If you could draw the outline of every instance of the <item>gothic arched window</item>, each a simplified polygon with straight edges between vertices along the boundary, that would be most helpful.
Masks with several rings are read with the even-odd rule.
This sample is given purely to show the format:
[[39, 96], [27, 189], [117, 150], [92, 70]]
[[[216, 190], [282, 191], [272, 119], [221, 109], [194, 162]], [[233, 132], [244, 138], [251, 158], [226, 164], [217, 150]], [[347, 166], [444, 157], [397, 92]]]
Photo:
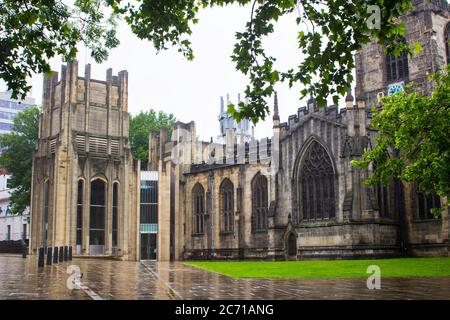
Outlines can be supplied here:
[[[105, 232], [106, 210], [106, 182], [100, 179], [96, 179], [91, 182], [90, 203], [90, 225], [89, 244], [92, 246], [104, 246], [105, 242]], [[90, 252], [95, 254], [100, 252]]]
[[234, 214], [234, 188], [232, 183], [229, 179], [225, 179], [222, 183], [220, 187], [220, 201], [222, 232], [229, 233], [233, 232], [234, 226], [234, 220], [233, 222]]
[[268, 200], [268, 185], [267, 178], [264, 176], [259, 174], [252, 182], [252, 231], [265, 231], [267, 228], [267, 222]]
[[77, 216], [76, 237], [76, 245], [81, 245], [82, 243], [82, 232], [83, 212], [84, 188], [84, 180], [80, 179], [79, 181], [78, 179], [77, 196]]
[[113, 185], [112, 206], [112, 247], [117, 247], [118, 241], [118, 199], [119, 195], [118, 192], [119, 183], [114, 181]]
[[201, 184], [196, 184], [193, 189], [193, 225], [193, 234], [204, 234], [204, 227], [205, 205], [205, 193], [204, 189]]
[[388, 190], [388, 186], [385, 186], [381, 184], [377, 184], [376, 186], [377, 196], [377, 200], [379, 212], [379, 216], [382, 217], [388, 217], [389, 215], [389, 205]]
[[330, 157], [322, 145], [317, 142], [312, 142], [305, 153], [301, 164], [299, 180], [300, 200], [301, 211], [303, 220], [311, 220], [335, 218], [335, 199], [334, 184], [335, 180], [333, 167]]
[[[403, 51], [399, 56], [389, 55], [386, 56], [386, 78], [387, 82], [392, 82], [402, 80], [407, 78], [409, 73], [408, 64], [408, 57], [406, 51]], [[402, 41], [404, 42], [406, 41], [403, 37]]]
[[418, 191], [417, 192], [417, 201], [418, 211], [417, 209], [418, 215], [418, 219], [423, 220], [429, 219], [433, 219], [434, 217], [432, 213], [431, 214], [431, 209], [439, 208], [441, 206], [440, 197], [436, 195], [427, 195], [422, 192]]
[[43, 246], [47, 248], [48, 234], [49, 214], [49, 182], [47, 179], [44, 183], [43, 194], [44, 192], [43, 198], [44, 196], [43, 211], [43, 237], [44, 235], [43, 242]]
[[449, 64], [450, 62], [450, 43], [449, 45], [450, 37], [450, 24], [449, 22], [446, 26], [444, 33], [445, 44], [446, 54], [446, 63]]

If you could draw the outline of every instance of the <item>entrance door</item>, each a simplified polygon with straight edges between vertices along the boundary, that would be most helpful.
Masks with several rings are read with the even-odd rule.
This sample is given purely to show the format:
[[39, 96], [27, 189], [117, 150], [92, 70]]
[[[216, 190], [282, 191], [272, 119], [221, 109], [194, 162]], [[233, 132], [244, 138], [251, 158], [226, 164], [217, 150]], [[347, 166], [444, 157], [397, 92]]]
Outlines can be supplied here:
[[297, 255], [297, 243], [296, 236], [292, 233], [290, 233], [287, 240], [287, 255], [290, 257], [296, 257]]
[[152, 233], [152, 234], [148, 233], [145, 233], [141, 234], [141, 260], [156, 260], [156, 234]]

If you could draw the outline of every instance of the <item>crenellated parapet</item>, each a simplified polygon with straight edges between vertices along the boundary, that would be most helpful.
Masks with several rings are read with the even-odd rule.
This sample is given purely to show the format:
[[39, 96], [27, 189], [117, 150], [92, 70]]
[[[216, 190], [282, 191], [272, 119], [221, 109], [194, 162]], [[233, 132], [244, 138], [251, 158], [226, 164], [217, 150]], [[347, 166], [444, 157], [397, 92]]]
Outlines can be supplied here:
[[76, 153], [81, 156], [111, 157], [116, 158], [129, 155], [128, 126], [128, 74], [126, 70], [120, 71], [117, 75], [113, 75], [112, 69], [107, 69], [105, 80], [91, 79], [91, 64], [86, 65], [83, 76], [78, 75], [78, 61], [73, 61], [62, 66], [60, 74], [54, 72], [49, 76], [44, 76], [43, 106], [40, 121], [38, 154], [41, 156], [54, 154], [59, 146], [68, 147], [67, 142], [71, 142]]
[[337, 105], [332, 105], [325, 107], [318, 107], [315, 102], [312, 98], [308, 103], [308, 105], [297, 109], [297, 114], [289, 115], [288, 121], [280, 124], [281, 129], [280, 136], [280, 140], [290, 135], [291, 132], [295, 130], [305, 122], [313, 118], [320, 119], [324, 121], [331, 122], [337, 125], [345, 125], [346, 108], [339, 109]]

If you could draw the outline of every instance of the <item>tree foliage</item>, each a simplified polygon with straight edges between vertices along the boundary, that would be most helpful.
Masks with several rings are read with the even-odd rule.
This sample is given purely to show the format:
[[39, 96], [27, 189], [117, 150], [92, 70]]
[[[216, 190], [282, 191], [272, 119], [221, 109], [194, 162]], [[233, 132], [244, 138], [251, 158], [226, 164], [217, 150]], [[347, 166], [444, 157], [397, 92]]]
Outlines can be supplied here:
[[173, 114], [168, 114], [162, 111], [157, 112], [151, 108], [149, 111], [143, 112], [142, 111], [138, 114], [130, 117], [129, 132], [133, 157], [135, 159], [139, 159], [147, 162], [149, 156], [148, 152], [149, 146], [149, 132], [159, 132], [160, 128], [164, 127], [170, 130], [175, 122], [176, 120]]
[[435, 87], [431, 96], [425, 96], [417, 92], [411, 92], [411, 86], [407, 87], [406, 91], [394, 94], [383, 99], [383, 108], [373, 110], [372, 126], [379, 132], [375, 138], [375, 144], [371, 150], [366, 150], [361, 160], [352, 162], [355, 167], [367, 168], [370, 163], [374, 164], [373, 172], [366, 183], [372, 185], [378, 183], [387, 184], [391, 178], [398, 178], [404, 181], [416, 182], [419, 189], [427, 194], [436, 194], [443, 197], [450, 195], [450, 82], [449, 67], [443, 71], [439, 72], [430, 78]]
[[30, 204], [31, 179], [32, 175], [32, 164], [33, 152], [36, 146], [38, 138], [39, 118], [39, 107], [31, 107], [17, 114], [13, 122], [13, 132], [0, 136], [0, 146], [3, 150], [0, 156], [0, 166], [8, 171], [12, 176], [10, 181], [11, 185], [10, 209], [13, 214], [18, 214], [23, 212]]
[[[150, 41], [157, 50], [163, 50], [173, 45], [190, 61], [194, 56], [189, 38], [192, 33], [192, 25], [198, 22], [197, 13], [204, 8], [236, 4], [251, 7], [245, 29], [236, 33], [236, 42], [231, 59], [235, 62], [236, 68], [250, 79], [245, 91], [249, 104], [240, 103], [239, 108], [231, 104], [227, 110], [237, 119], [247, 118], [256, 123], [270, 112], [265, 99], [271, 96], [278, 81], [286, 81], [292, 86], [295, 82], [303, 85], [299, 97], [315, 96], [319, 105], [325, 104], [328, 96], [332, 96], [335, 101], [346, 92], [353, 79], [352, 72], [354, 65], [353, 54], [372, 38], [385, 46], [388, 53], [399, 53], [405, 49], [409, 54], [414, 50], [400, 40], [406, 29], [395, 19], [411, 7], [411, 0], [386, 1], [382, 0], [213, 0], [181, 0], [177, 1], [159, 0], [126, 1], [116, 0], [76, 0], [72, 8], [56, 0], [2, 0], [0, 4], [0, 31], [2, 35], [0, 46], [0, 75], [15, 94], [27, 92], [26, 77], [32, 72], [49, 72], [48, 59], [57, 54], [63, 55], [67, 60], [76, 56], [76, 44], [83, 41], [91, 50], [96, 61], [105, 60], [109, 49], [118, 45], [114, 25], [115, 17], [122, 17], [138, 37]], [[276, 70], [274, 66], [275, 58], [267, 54], [262, 44], [264, 38], [274, 32], [274, 27], [278, 19], [285, 15], [293, 15], [298, 25], [297, 39], [300, 51], [298, 65], [286, 70]], [[380, 12], [379, 23], [372, 23], [376, 12]], [[106, 18], [104, 12], [112, 12], [111, 20]]]
[[101, 62], [107, 58], [109, 49], [116, 47], [119, 43], [116, 34], [116, 14], [112, 13], [108, 17], [104, 12], [105, 0], [75, 0], [72, 6], [61, 1], [49, 0], [0, 0], [0, 78], [6, 82], [8, 89], [12, 91], [12, 98], [24, 98], [31, 88], [27, 83], [27, 79], [33, 72], [40, 73], [47, 73], [51, 71], [49, 60], [57, 55], [61, 56], [66, 60], [73, 60], [76, 56], [78, 43], [82, 43], [91, 50], [91, 55], [97, 62]]

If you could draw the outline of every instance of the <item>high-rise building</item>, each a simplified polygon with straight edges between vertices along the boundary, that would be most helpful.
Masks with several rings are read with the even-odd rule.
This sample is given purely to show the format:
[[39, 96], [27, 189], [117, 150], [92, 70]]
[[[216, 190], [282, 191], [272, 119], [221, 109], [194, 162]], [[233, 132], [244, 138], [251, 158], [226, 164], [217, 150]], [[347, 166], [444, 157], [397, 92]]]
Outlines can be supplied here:
[[11, 132], [13, 125], [13, 120], [18, 113], [31, 106], [35, 105], [35, 98], [26, 98], [25, 100], [21, 100], [11, 99], [11, 92], [0, 92], [0, 135]]

